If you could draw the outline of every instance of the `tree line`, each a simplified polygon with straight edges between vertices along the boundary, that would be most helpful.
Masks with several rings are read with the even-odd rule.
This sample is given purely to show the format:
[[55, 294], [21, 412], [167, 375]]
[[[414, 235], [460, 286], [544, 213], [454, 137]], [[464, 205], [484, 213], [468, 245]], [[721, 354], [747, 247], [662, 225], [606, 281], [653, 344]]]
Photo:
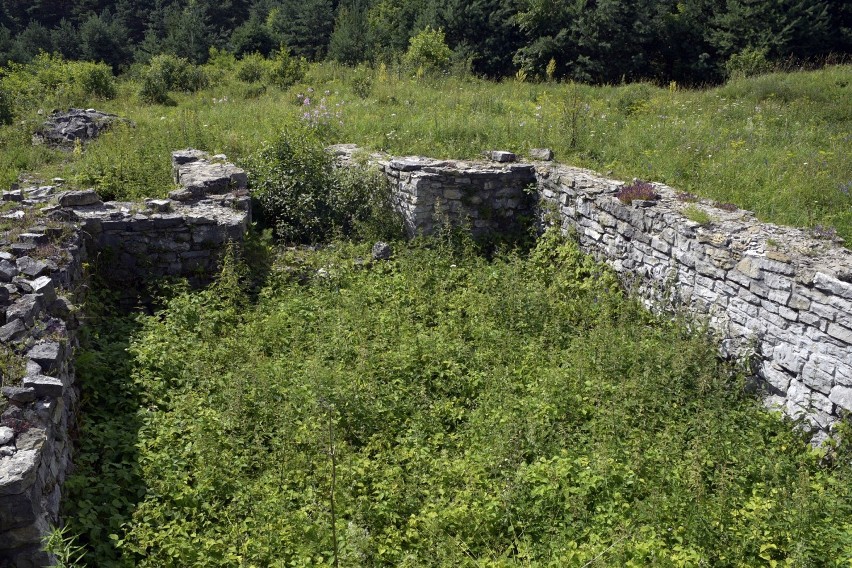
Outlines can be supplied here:
[[746, 61], [816, 61], [852, 53], [852, 4], [843, 0], [255, 0], [81, 0], [57, 2], [53, 0], [5, 0], [0, 7], [0, 62], [26, 63], [42, 51], [62, 54], [65, 58], [106, 62], [117, 72], [166, 52], [200, 64], [207, 60], [211, 47], [241, 55], [256, 53], [268, 55], [284, 44], [292, 54], [314, 61], [328, 59], [348, 64], [398, 62], [409, 46], [409, 40], [424, 29], [441, 29], [452, 54], [452, 65], [484, 76], [501, 77], [516, 74], [600, 83], [641, 80], [702, 84], [724, 80], [733, 59], [746, 57]]

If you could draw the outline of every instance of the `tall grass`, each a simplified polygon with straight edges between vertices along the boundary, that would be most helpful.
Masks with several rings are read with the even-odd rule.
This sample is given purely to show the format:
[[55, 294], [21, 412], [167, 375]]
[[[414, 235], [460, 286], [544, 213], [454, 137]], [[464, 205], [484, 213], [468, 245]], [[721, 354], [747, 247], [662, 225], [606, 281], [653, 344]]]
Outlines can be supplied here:
[[[175, 107], [141, 105], [137, 84], [127, 78], [120, 86], [118, 98], [97, 104], [135, 121], [138, 128], [118, 131], [88, 146], [82, 156], [29, 148], [19, 125], [0, 128], [0, 182], [8, 184], [26, 170], [68, 177], [83, 185], [100, 185], [108, 195], [137, 197], [143, 194], [164, 194], [169, 186], [168, 153], [177, 147], [194, 146], [225, 152], [235, 159], [244, 158], [305, 114], [322, 115], [318, 107], [322, 99], [328, 111], [318, 125], [327, 142], [351, 142], [397, 154], [421, 154], [439, 157], [474, 158], [486, 149], [503, 148], [522, 153], [534, 147], [551, 147], [560, 162], [592, 168], [624, 179], [635, 177], [667, 183], [679, 189], [753, 210], [765, 221], [801, 226], [833, 226], [846, 239], [852, 238], [852, 162], [849, 158], [852, 129], [852, 66], [840, 65], [813, 71], [769, 74], [734, 80], [718, 88], [695, 90], [639, 84], [597, 87], [556, 83], [490, 82], [468, 77], [408, 77], [399, 69], [353, 70], [330, 63], [311, 66], [303, 82], [284, 91], [272, 85], [239, 81], [227, 70], [211, 68], [207, 72], [214, 79], [208, 88], [193, 94], [174, 93]], [[24, 119], [36, 121], [33, 109]]]

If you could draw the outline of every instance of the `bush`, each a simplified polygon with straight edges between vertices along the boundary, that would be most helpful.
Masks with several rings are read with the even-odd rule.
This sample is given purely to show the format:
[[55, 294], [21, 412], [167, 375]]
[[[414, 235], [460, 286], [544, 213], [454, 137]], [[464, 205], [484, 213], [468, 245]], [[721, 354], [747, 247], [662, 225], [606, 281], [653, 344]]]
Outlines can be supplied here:
[[749, 48], [737, 54], [732, 55], [729, 60], [725, 63], [726, 75], [730, 79], [755, 76], [772, 71], [772, 64], [766, 59], [767, 49], [760, 49]]
[[110, 67], [102, 63], [80, 62], [74, 62], [72, 67], [74, 80], [81, 93], [85, 96], [90, 96], [105, 99], [111, 99], [115, 97], [117, 92], [115, 80]]
[[362, 99], [368, 98], [372, 92], [373, 78], [369, 69], [364, 66], [359, 66], [351, 76], [350, 81], [352, 90], [355, 95]]
[[265, 144], [263, 148], [250, 157], [246, 165], [250, 173], [250, 186], [253, 197], [260, 202], [262, 221], [272, 228], [277, 237], [288, 242], [317, 243], [338, 235], [348, 237], [360, 235], [373, 237], [398, 236], [400, 224], [391, 220], [389, 187], [384, 180], [360, 170], [335, 169], [332, 156], [325, 151], [319, 139], [308, 129], [295, 127], [285, 130], [274, 142]]
[[143, 71], [142, 84], [140, 96], [146, 103], [161, 104], [168, 104], [171, 100], [168, 95], [169, 91], [193, 92], [206, 87], [209, 81], [203, 70], [186, 59], [167, 54], [163, 54], [154, 57]]
[[12, 124], [14, 117], [14, 110], [11, 96], [9, 94], [6, 90], [0, 88], [0, 125]]
[[431, 26], [426, 28], [410, 39], [408, 50], [403, 58], [405, 64], [415, 69], [422, 69], [425, 73], [444, 71], [448, 68], [452, 54], [451, 49], [447, 46], [443, 29], [434, 30]]
[[303, 79], [307, 71], [308, 64], [304, 57], [294, 57], [289, 54], [289, 50], [285, 47], [281, 47], [280, 49], [273, 53], [270, 61], [269, 74], [269, 79], [271, 83], [281, 88], [287, 88], [295, 84]]
[[239, 80], [249, 83], [261, 82], [267, 76], [269, 69], [269, 62], [259, 53], [252, 53], [243, 56], [237, 64], [237, 70], [236, 75]]

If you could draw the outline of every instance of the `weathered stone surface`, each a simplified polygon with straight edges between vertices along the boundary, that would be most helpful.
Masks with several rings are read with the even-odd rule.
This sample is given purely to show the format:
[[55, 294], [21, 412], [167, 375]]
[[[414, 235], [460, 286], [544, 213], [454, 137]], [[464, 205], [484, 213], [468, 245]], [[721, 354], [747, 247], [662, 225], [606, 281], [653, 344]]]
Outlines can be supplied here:
[[6, 445], [11, 442], [14, 438], [14, 432], [11, 428], [4, 426], [0, 426], [0, 446]]
[[50, 267], [46, 262], [32, 258], [28, 256], [22, 256], [17, 259], [17, 267], [21, 274], [29, 278], [35, 278], [49, 273]]
[[0, 281], [5, 282], [10, 282], [13, 278], [19, 274], [19, 270], [14, 262], [4, 259], [0, 261]]
[[59, 398], [63, 395], [64, 385], [60, 379], [44, 375], [25, 376], [22, 383], [25, 388], [33, 388], [37, 397], [48, 397]]
[[62, 207], [67, 207], [71, 208], [76, 207], [81, 207], [97, 205], [102, 205], [102, 201], [97, 193], [94, 189], [87, 189], [89, 190], [73, 191], [69, 191], [59, 196], [59, 205]]
[[0, 327], [0, 342], [7, 343], [20, 340], [22, 338], [28, 333], [28, 328], [21, 319], [16, 319]]
[[78, 109], [72, 108], [65, 112], [56, 112], [49, 117], [33, 136], [33, 143], [38, 144], [44, 143], [54, 145], [69, 145], [79, 140], [84, 142], [93, 139], [116, 123], [121, 122], [130, 125], [134, 124], [113, 114], [105, 113], [91, 109]]
[[27, 403], [35, 400], [35, 391], [33, 388], [10, 386], [6, 386], [2, 388], [2, 395], [10, 400], [21, 403]]
[[40, 452], [37, 450], [22, 450], [20, 449], [12, 456], [0, 459], [0, 496], [16, 495], [21, 493], [32, 485], [35, 481], [38, 467], [40, 460]]
[[43, 308], [43, 303], [42, 296], [38, 294], [24, 294], [13, 304], [6, 310], [6, 319], [11, 322], [17, 319], [22, 320], [27, 327], [32, 327], [36, 318], [39, 316]]
[[529, 151], [529, 157], [534, 160], [549, 161], [553, 160], [554, 155], [552, 150], [548, 148], [534, 148]]
[[829, 398], [832, 402], [847, 411], [852, 411], [852, 388], [846, 386], [836, 385], [831, 391]]
[[496, 150], [490, 151], [490, 159], [495, 162], [504, 163], [514, 162], [517, 160], [517, 156], [513, 153], [508, 151]]
[[389, 260], [393, 253], [391, 246], [385, 242], [379, 241], [374, 244], [372, 248], [372, 258], [375, 260]]
[[207, 152], [201, 150], [191, 149], [180, 150], [172, 152], [172, 162], [173, 166], [177, 166], [206, 159], [210, 156]]
[[32, 524], [36, 520], [39, 507], [32, 494], [24, 492], [24, 493], [13, 494], [0, 497], [0, 511], [5, 512], [0, 518], [0, 533]]
[[44, 305], [49, 305], [57, 299], [54, 282], [49, 276], [43, 276], [37, 278], [29, 283], [33, 293], [42, 295], [42, 301]]
[[58, 372], [63, 356], [62, 346], [56, 341], [49, 341], [43, 340], [33, 346], [27, 354], [28, 358], [36, 362], [44, 372], [51, 373]]

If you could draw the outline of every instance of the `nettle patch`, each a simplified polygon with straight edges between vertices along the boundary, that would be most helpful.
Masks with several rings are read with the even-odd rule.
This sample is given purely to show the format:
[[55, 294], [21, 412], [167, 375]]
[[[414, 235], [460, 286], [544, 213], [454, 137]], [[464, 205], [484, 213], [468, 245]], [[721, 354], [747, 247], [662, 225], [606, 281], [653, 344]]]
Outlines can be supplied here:
[[554, 232], [547, 232], [532, 251], [499, 252], [486, 260], [469, 239], [449, 233], [411, 243], [394, 242], [390, 260], [370, 260], [369, 245], [337, 242], [321, 249], [293, 248], [278, 253], [263, 287], [246, 295], [240, 278], [247, 270], [229, 260], [218, 283], [206, 291], [170, 290], [155, 317], [119, 316], [100, 310], [90, 326], [88, 346], [78, 359], [79, 374], [90, 393], [77, 471], [69, 480], [65, 515], [92, 565], [181, 566], [398, 566], [625, 565], [805, 565], [852, 557], [852, 533], [842, 521], [852, 514], [850, 448], [835, 446], [827, 456], [744, 392], [742, 374], [717, 359], [714, 343], [693, 326], [652, 315], [619, 291], [616, 277]]

